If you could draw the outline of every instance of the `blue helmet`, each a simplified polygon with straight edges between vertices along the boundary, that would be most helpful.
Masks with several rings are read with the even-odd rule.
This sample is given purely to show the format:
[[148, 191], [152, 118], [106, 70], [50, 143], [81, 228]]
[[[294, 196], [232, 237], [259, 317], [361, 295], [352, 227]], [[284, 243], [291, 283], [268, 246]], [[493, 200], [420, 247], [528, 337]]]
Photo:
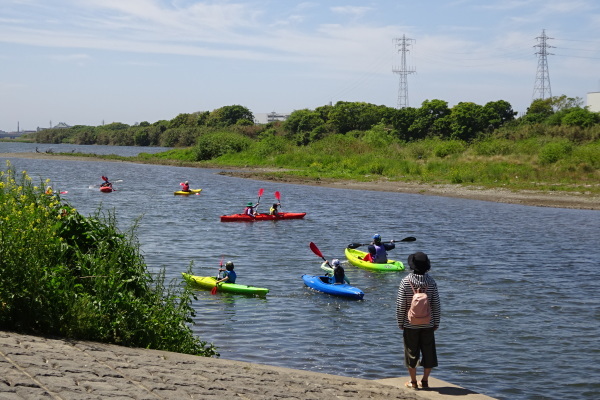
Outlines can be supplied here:
[[373, 239], [377, 241], [381, 240], [381, 235], [379, 234], [375, 234], [373, 237]]

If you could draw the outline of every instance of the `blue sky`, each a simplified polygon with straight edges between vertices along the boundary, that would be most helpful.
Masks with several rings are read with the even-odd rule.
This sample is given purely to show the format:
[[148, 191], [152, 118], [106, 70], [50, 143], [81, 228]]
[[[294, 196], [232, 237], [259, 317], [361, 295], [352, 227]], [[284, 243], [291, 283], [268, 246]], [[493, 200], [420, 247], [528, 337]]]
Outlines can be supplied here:
[[59, 123], [94, 125], [115, 122], [131, 123], [172, 119], [180, 113], [212, 110], [227, 105], [242, 104], [259, 117], [270, 112], [287, 113], [299, 109], [312, 109], [336, 101], [362, 101], [396, 108], [398, 100], [399, 76], [391, 71], [400, 65], [400, 54], [393, 40], [404, 36], [412, 39], [406, 63], [417, 72], [408, 76], [409, 106], [418, 107], [426, 99], [442, 99], [452, 106], [465, 100], [479, 104], [506, 99], [516, 111], [524, 112], [532, 99], [538, 62], [536, 40], [544, 28], [550, 38], [548, 64], [552, 94], [585, 98], [588, 92], [600, 91], [600, 3], [596, 0], [475, 0], [426, 1], [382, 0], [341, 1], [235, 0], [229, 1], [161, 0], [0, 0], [0, 130], [33, 129]]

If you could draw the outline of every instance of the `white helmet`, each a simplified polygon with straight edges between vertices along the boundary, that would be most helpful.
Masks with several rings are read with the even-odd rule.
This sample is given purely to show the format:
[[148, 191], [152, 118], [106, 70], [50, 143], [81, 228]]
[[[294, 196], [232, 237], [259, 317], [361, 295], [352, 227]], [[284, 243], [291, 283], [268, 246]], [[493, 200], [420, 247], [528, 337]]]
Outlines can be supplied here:
[[332, 265], [335, 267], [339, 266], [340, 264], [340, 263], [339, 259], [333, 259], [332, 261]]

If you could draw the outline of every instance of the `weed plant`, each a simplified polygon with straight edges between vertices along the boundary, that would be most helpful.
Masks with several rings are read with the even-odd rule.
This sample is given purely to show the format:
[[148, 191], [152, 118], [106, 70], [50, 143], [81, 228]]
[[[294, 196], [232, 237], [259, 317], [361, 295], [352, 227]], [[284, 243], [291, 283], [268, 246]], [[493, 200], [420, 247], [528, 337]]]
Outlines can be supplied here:
[[193, 334], [189, 326], [193, 316], [191, 305], [193, 295], [188, 287], [174, 284], [165, 285], [164, 270], [153, 276], [147, 270], [134, 233], [135, 225], [127, 234], [118, 231], [113, 214], [104, 215], [99, 211], [89, 217], [84, 217], [57, 195], [47, 195], [41, 187], [33, 185], [30, 177], [24, 171], [18, 178], [8, 162], [7, 171], [0, 171], [0, 329], [117, 344], [126, 346], [156, 349], [206, 356], [218, 356], [216, 348]]

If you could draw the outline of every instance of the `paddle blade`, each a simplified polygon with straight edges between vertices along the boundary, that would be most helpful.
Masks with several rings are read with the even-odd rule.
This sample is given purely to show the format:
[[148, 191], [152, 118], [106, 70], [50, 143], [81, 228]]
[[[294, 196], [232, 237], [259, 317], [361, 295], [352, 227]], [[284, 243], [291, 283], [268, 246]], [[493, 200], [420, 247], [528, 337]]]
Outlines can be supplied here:
[[263, 193], [264, 193], [264, 189], [262, 188], [260, 188], [258, 192], [258, 197], [262, 197]]
[[67, 191], [61, 191], [60, 194], [66, 194], [69, 192]]
[[310, 242], [309, 245], [310, 249], [314, 252], [313, 253], [322, 258], [324, 258], [321, 252], [316, 245], [312, 242]]
[[217, 286], [214, 286], [211, 290], [211, 295], [215, 295], [217, 292]]
[[281, 200], [281, 196], [279, 191], [277, 191], [274, 193], [277, 200], [279, 201]]
[[418, 240], [414, 237], [407, 237], [399, 241], [404, 242], [410, 242]]

